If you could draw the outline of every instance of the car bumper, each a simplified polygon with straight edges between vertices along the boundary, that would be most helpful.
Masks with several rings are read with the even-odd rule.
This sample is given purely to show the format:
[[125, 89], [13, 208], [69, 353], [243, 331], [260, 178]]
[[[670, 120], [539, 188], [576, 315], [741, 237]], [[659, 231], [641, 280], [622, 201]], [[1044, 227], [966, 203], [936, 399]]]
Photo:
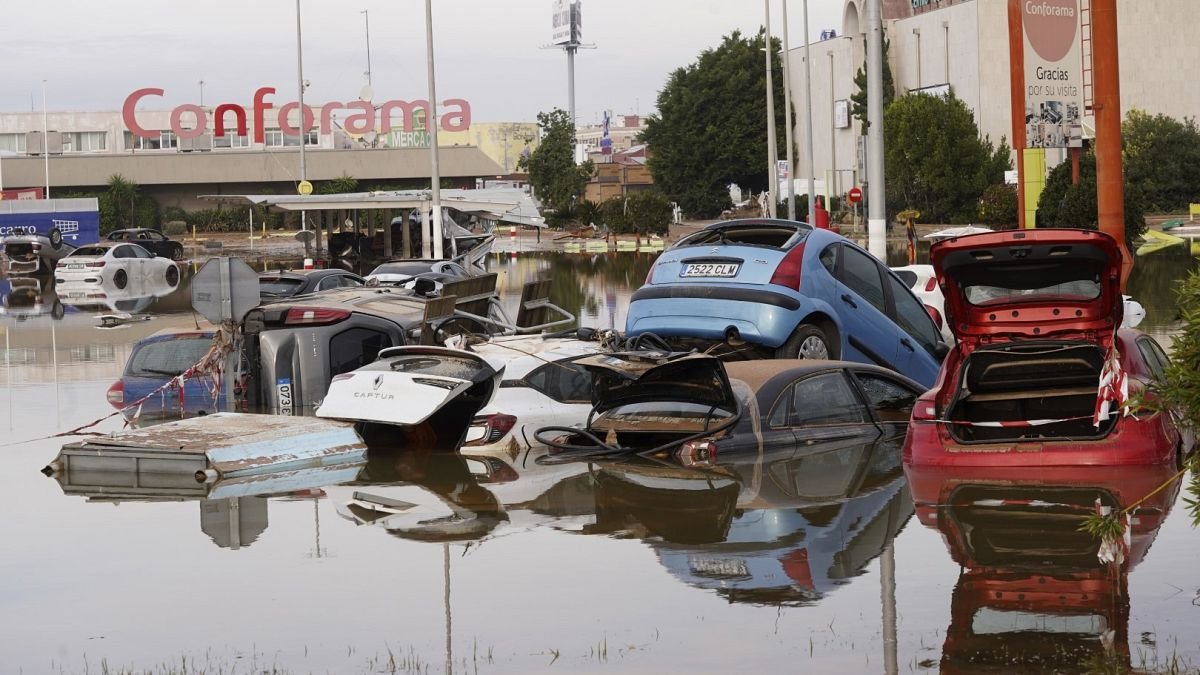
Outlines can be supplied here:
[[786, 341], [806, 311], [806, 302], [793, 296], [757, 287], [731, 286], [672, 285], [645, 287], [634, 293], [627, 315], [626, 331], [630, 336], [651, 332], [666, 337], [683, 337], [724, 340], [732, 327], [746, 341], [774, 348]]
[[948, 432], [946, 425], [932, 422], [910, 422], [904, 448], [905, 465], [952, 467], [1069, 467], [1154, 465], [1174, 463], [1179, 443], [1178, 433], [1172, 433], [1160, 417], [1142, 419], [1127, 417], [1119, 420], [1111, 433], [1106, 438], [1091, 440], [1036, 441], [967, 444], [956, 442]]
[[102, 282], [103, 276], [103, 270], [95, 268], [88, 268], [80, 270], [73, 270], [66, 268], [56, 268], [55, 273], [56, 283], [98, 283]]
[[42, 261], [39, 258], [31, 261], [25, 261], [9, 260], [7, 266], [7, 270], [9, 274], [35, 274], [43, 269]]

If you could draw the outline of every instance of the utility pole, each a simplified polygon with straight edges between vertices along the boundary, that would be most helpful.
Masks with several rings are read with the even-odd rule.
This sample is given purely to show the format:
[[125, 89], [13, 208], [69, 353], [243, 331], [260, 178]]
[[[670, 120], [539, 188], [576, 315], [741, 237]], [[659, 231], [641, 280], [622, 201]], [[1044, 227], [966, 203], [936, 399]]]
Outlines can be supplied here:
[[360, 14], [363, 14], [365, 23], [366, 54], [367, 56], [367, 67], [366, 74], [368, 81], [368, 86], [373, 88], [371, 63], [370, 48], [369, 23], [369, 10], [361, 10]]
[[44, 197], [47, 201], [51, 198], [50, 191], [49, 160], [48, 125], [48, 120], [46, 98], [46, 81], [44, 78], [42, 82], [43, 144], [44, 169], [45, 175], [45, 192]]
[[426, 122], [427, 129], [430, 135], [431, 151], [431, 172], [432, 228], [433, 258], [440, 259], [444, 257], [441, 203], [438, 140], [438, 120], [435, 81], [432, 12], [430, 0], [425, 0], [427, 51], [427, 71], [429, 95], [429, 111]]
[[796, 221], [795, 193], [795, 164], [793, 154], [793, 134], [790, 72], [789, 68], [790, 56], [787, 8], [788, 0], [782, 0], [783, 44], [783, 67], [785, 102], [785, 135], [787, 163], [789, 168], [788, 173], [787, 198], [788, 206], [788, 220]]
[[771, 50], [770, 8], [770, 0], [764, 0], [765, 21], [764, 28], [764, 43], [766, 78], [766, 105], [768, 140], [768, 204], [767, 211], [769, 217], [774, 218], [776, 215], [778, 195], [776, 134], [773, 95], [773, 80]]
[[204, 86], [205, 82], [201, 79], [198, 83], [199, 87], [199, 106], [203, 109], [204, 101]]
[[867, 41], [868, 117], [868, 232], [869, 252], [882, 261], [886, 261], [886, 215], [884, 171], [883, 122], [883, 31], [881, 11], [881, 0], [866, 0]]
[[[307, 137], [307, 130], [305, 122], [304, 94], [305, 84], [303, 76], [302, 51], [300, 0], [296, 0], [296, 33], [297, 55], [297, 73], [299, 113], [299, 121], [297, 125], [300, 137], [299, 149], [300, 167], [300, 183], [306, 181], [306, 163], [305, 148]], [[306, 210], [302, 209], [301, 214], [302, 231], [307, 229]]]
[[1116, 239], [1122, 254], [1121, 288], [1123, 292], [1134, 262], [1126, 245], [1124, 202], [1118, 38], [1116, 0], [1092, 0], [1093, 36], [1094, 105], [1096, 126], [1095, 135], [1097, 178], [1098, 219], [1099, 230]]
[[809, 168], [807, 184], [808, 206], [807, 223], [813, 226], [816, 218], [815, 203], [815, 156], [813, 144], [812, 98], [811, 81], [810, 38], [808, 16], [808, 0], [804, 0], [803, 8], [804, 18], [803, 24], [805, 51], [805, 71], [804, 78], [805, 82], [806, 110], [806, 136], [805, 140]]

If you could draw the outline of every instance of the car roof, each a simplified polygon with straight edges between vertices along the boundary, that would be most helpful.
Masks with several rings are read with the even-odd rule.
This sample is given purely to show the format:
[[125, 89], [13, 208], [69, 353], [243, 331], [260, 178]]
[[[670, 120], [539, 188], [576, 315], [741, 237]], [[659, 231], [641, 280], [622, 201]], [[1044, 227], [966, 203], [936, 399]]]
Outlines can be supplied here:
[[762, 359], [756, 360], [731, 362], [726, 364], [726, 371], [729, 378], [739, 380], [747, 384], [756, 394], [761, 392], [770, 393], [769, 390], [809, 374], [829, 370], [849, 370], [877, 373], [906, 384], [918, 392], [926, 389], [909, 378], [890, 370], [875, 365], [844, 361], [808, 359]]
[[556, 338], [537, 335], [529, 336], [499, 336], [471, 347], [473, 351], [491, 361], [503, 362], [505, 366], [504, 380], [517, 380], [545, 364], [595, 353], [600, 349], [599, 343], [594, 341], [585, 341], [572, 338]]
[[123, 233], [153, 232], [157, 232], [159, 231], [152, 228], [124, 228], [115, 230], [109, 233], [109, 237], [114, 234]]

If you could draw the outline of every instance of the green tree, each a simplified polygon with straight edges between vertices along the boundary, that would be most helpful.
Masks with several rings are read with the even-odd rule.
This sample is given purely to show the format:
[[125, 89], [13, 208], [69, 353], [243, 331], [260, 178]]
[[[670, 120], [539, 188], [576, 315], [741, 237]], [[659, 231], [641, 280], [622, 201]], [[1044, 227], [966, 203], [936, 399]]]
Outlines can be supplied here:
[[1200, 132], [1194, 119], [1188, 118], [1182, 122], [1161, 114], [1152, 116], [1141, 110], [1131, 108], [1122, 124], [1124, 170], [1126, 183], [1136, 188], [1141, 195], [1146, 211], [1165, 212], [1182, 209], [1192, 202], [1200, 201]]
[[[1062, 162], [1050, 172], [1038, 203], [1037, 212], [1037, 226], [1094, 229], [1098, 229], [1098, 214], [1096, 172], [1096, 160], [1093, 152], [1089, 151], [1082, 154], [1080, 161], [1080, 175], [1078, 184], [1072, 184], [1072, 167], [1070, 161]], [[1126, 241], [1131, 250], [1135, 247], [1134, 243], [1146, 229], [1144, 214], [1140, 192], [1131, 184], [1127, 177], [1124, 194]]]
[[[767, 156], [766, 76], [764, 66], [764, 32], [750, 39], [735, 31], [716, 47], [704, 50], [694, 62], [671, 73], [657, 99], [657, 114], [650, 115], [641, 139], [650, 146], [649, 166], [656, 186], [687, 213], [702, 217], [713, 217], [729, 206], [728, 186], [733, 183], [757, 192], [769, 187]], [[786, 157], [785, 121], [789, 116], [783, 104], [782, 61], [773, 58], [773, 90], [778, 157]], [[780, 43], [773, 39], [770, 47], [778, 53]]]
[[1019, 200], [1015, 185], [991, 185], [985, 190], [979, 202], [977, 222], [987, 225], [996, 226], [1016, 226], [1018, 222]]
[[981, 138], [971, 110], [951, 93], [947, 95], [910, 94], [897, 98], [885, 112], [885, 168], [888, 209], [892, 213], [911, 208], [920, 211], [924, 222], [937, 223], [967, 223], [977, 218], [979, 200], [989, 186], [1003, 184], [1005, 171], [1011, 167], [1011, 150], [1003, 138], [997, 148], [986, 138]]
[[530, 182], [535, 194], [545, 207], [557, 211], [570, 209], [574, 200], [582, 198], [584, 186], [592, 175], [594, 168], [590, 160], [581, 165], [574, 162], [574, 150], [576, 142], [575, 127], [567, 112], [557, 108], [550, 112], [538, 113], [538, 124], [541, 131], [541, 140], [537, 148], [527, 155], [523, 156], [518, 163], [518, 170], [528, 172]]
[[672, 215], [670, 202], [662, 193], [655, 190], [647, 190], [633, 193], [627, 196], [612, 197], [599, 205], [601, 219], [610, 231], [619, 234], [631, 233], [644, 234], [665, 234], [668, 230]]
[[127, 179], [120, 174], [112, 174], [107, 183], [112, 216], [115, 224], [118, 228], [135, 228], [136, 204], [139, 189], [136, 183]]
[[[866, 60], [864, 55], [864, 63], [857, 71], [854, 77], [854, 83], [857, 90], [851, 96], [851, 109], [853, 116], [861, 122], [861, 133], [866, 136], [868, 129], [868, 106]], [[885, 112], [895, 99], [895, 86], [889, 60], [890, 40], [884, 40], [883, 47], [883, 105]]]
[[352, 193], [360, 191], [358, 179], [348, 175], [343, 174], [342, 176], [328, 181], [323, 181], [315, 186], [314, 193], [323, 195]]

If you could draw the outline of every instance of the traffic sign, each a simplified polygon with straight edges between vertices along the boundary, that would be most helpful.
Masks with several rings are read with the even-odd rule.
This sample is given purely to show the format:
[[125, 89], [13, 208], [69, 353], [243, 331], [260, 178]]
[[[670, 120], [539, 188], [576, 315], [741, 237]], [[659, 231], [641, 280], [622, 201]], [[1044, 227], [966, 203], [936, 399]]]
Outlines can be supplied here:
[[852, 187], [848, 193], [848, 199], [851, 203], [856, 204], [862, 201], [863, 195], [861, 189], [857, 187]]
[[298, 184], [297, 189], [299, 194], [304, 196], [311, 195], [313, 191], [313, 186], [308, 180], [303, 180]]
[[217, 257], [206, 262], [193, 278], [191, 284], [192, 307], [212, 323], [217, 324], [230, 320], [240, 322], [248, 312], [260, 303], [260, 296], [258, 275], [249, 265], [239, 258]]

